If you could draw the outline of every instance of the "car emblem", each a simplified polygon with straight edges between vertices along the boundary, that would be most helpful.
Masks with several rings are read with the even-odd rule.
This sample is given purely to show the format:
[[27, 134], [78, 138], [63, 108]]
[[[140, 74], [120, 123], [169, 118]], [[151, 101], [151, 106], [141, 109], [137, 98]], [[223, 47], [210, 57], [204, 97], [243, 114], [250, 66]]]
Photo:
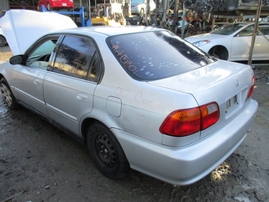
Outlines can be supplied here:
[[238, 87], [239, 87], [240, 83], [238, 79], [235, 79], [235, 86]]

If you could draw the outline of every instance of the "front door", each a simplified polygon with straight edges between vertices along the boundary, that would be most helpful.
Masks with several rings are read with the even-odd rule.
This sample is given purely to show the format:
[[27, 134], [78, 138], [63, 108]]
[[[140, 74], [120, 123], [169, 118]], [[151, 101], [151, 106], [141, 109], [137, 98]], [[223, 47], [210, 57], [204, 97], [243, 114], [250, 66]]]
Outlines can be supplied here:
[[15, 97], [31, 108], [45, 116], [47, 116], [47, 114], [45, 102], [43, 92], [44, 79], [48, 71], [47, 69], [49, 64], [49, 60], [50, 56], [53, 51], [58, 38], [56, 35], [52, 37], [47, 37], [42, 40], [38, 45], [34, 46], [28, 50], [26, 54], [28, 58], [25, 65], [14, 65], [13, 75], [14, 83], [12, 87], [14, 90]]

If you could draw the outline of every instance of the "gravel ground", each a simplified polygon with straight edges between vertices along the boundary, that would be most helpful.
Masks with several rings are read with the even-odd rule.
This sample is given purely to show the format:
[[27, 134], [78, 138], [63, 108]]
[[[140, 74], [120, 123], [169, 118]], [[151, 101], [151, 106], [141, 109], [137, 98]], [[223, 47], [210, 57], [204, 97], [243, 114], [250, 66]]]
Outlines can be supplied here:
[[[121, 181], [114, 181], [106, 178], [99, 173], [83, 146], [50, 124], [24, 108], [18, 111], [7, 110], [0, 95], [0, 202], [12, 202], [63, 201], [132, 201], [136, 202], [147, 201], [168, 201], [172, 202], [183, 201], [218, 201], [222, 202], [231, 201], [238, 201], [249, 202], [264, 201], [269, 202], [269, 131], [269, 67], [260, 67], [254, 69], [257, 79], [256, 86], [253, 97], [259, 104], [258, 112], [251, 131], [245, 140], [235, 152], [221, 165], [209, 175], [198, 182], [188, 186], [181, 187], [168, 184], [135, 171], [132, 171], [129, 177]], [[11, 54], [8, 47], [0, 48], [0, 60], [7, 61]]]

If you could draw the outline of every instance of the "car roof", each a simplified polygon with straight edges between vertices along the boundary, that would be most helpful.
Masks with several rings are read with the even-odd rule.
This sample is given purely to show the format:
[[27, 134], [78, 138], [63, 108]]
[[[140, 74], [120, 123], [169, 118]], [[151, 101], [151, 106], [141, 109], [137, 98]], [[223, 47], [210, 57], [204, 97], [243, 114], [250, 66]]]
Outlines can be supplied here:
[[97, 33], [102, 34], [108, 36], [113, 36], [117, 35], [134, 33], [145, 32], [155, 31], [159, 30], [163, 30], [163, 29], [146, 26], [93, 26], [89, 27], [81, 27], [69, 29], [62, 30], [58, 30], [51, 33], [65, 33], [82, 34]]

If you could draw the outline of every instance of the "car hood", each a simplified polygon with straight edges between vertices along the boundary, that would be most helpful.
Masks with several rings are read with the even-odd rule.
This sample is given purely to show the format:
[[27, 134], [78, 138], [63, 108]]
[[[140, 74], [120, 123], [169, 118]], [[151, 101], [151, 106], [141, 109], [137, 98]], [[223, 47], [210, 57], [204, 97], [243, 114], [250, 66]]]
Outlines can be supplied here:
[[214, 39], [221, 40], [223, 38], [227, 37], [227, 35], [223, 35], [217, 34], [205, 33], [207, 34], [201, 34], [188, 37], [184, 38], [187, 41], [191, 43], [192, 43], [203, 40], [216, 40]]
[[198, 104], [205, 104], [202, 102], [214, 101], [218, 101], [222, 102], [229, 97], [233, 96], [236, 91], [241, 91], [242, 89], [246, 89], [250, 86], [250, 82], [253, 75], [253, 72], [250, 66], [242, 64], [229, 62], [227, 61], [219, 60], [216, 62], [211, 64], [189, 72], [172, 77], [160, 80], [152, 81], [147, 83], [168, 89], [190, 94], [194, 96]]
[[9, 10], [0, 19], [1, 29], [2, 27], [3, 31], [13, 55], [22, 54], [39, 38], [53, 31], [57, 31], [57, 30], [69, 28], [73, 28], [77, 27], [73, 20], [69, 17], [52, 12], [40, 12], [28, 10]]

